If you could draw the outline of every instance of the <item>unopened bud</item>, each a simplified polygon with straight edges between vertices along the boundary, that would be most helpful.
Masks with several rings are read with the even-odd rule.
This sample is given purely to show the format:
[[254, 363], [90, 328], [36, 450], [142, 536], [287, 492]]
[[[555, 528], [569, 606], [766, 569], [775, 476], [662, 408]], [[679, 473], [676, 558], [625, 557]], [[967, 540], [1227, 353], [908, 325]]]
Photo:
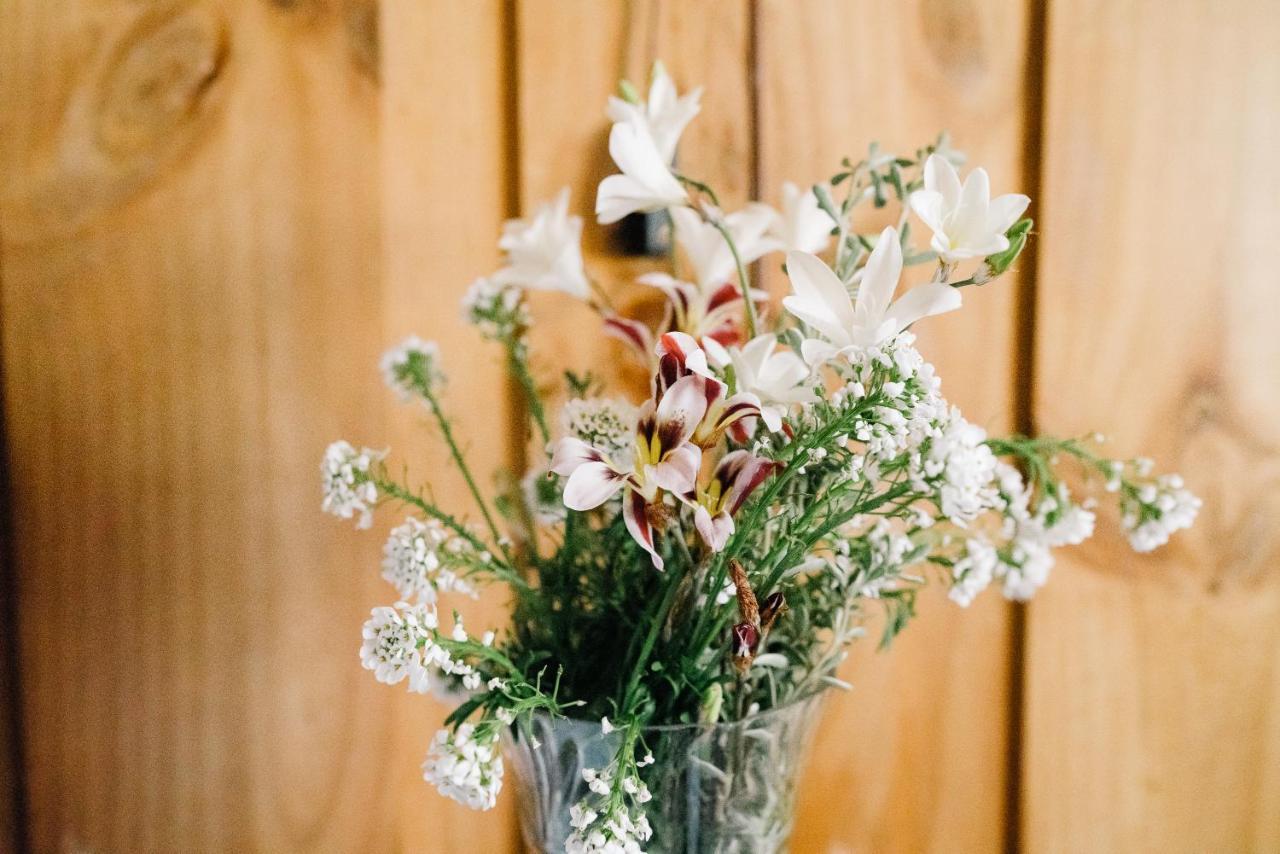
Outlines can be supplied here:
[[745, 674], [752, 664], [760, 638], [760, 633], [754, 625], [746, 622], [735, 624], [732, 631], [731, 651], [734, 665], [740, 674]]
[[973, 277], [975, 284], [981, 285], [1006, 272], [1024, 249], [1033, 221], [1028, 218], [1023, 218], [1010, 227], [1005, 235], [1009, 242], [1009, 247], [1002, 252], [986, 257]]
[[736, 590], [740, 614], [743, 622], [748, 623], [754, 628], [759, 626], [760, 619], [758, 603], [749, 582], [744, 568], [738, 560], [732, 559], [729, 564], [730, 574]]
[[781, 591], [775, 591], [768, 596], [760, 610], [760, 619], [763, 632], [767, 634], [780, 614], [786, 610], [785, 597]]

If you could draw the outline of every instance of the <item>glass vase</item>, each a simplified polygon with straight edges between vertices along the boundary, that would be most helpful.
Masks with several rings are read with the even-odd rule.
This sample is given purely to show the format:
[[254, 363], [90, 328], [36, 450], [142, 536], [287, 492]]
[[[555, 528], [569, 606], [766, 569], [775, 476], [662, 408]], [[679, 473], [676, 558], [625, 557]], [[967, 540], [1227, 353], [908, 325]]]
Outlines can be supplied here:
[[[820, 694], [735, 722], [712, 725], [653, 726], [643, 731], [644, 740], [655, 756], [655, 762], [641, 771], [653, 797], [644, 807], [654, 836], [643, 848], [651, 854], [771, 854], [785, 850], [793, 824], [795, 793], [822, 700]], [[520, 826], [526, 847], [532, 852], [562, 852], [571, 829], [569, 809], [589, 794], [582, 770], [607, 768], [618, 747], [619, 733], [602, 734], [600, 722], [537, 716], [528, 727], [508, 732], [504, 751], [514, 777]]]

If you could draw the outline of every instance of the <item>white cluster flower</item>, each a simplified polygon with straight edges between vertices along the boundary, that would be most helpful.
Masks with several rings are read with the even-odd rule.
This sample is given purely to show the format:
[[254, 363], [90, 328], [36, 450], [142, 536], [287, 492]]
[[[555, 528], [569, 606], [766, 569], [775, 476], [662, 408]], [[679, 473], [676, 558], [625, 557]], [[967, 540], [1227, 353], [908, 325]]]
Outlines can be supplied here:
[[474, 281], [464, 296], [462, 303], [465, 319], [476, 327], [484, 337], [497, 340], [513, 338], [529, 326], [530, 320], [519, 288], [496, 279], [481, 277]]
[[358, 515], [357, 528], [368, 528], [372, 521], [372, 509], [378, 499], [377, 488], [369, 476], [372, 465], [385, 457], [386, 453], [364, 448], [357, 450], [347, 441], [337, 441], [327, 447], [321, 466], [323, 495], [322, 509], [326, 512], [346, 520]]
[[[469, 664], [453, 656], [438, 639], [438, 615], [432, 606], [398, 602], [393, 606], [376, 607], [364, 625], [361, 658], [364, 668], [374, 671], [377, 679], [387, 684], [396, 684], [408, 677], [408, 690], [418, 693], [428, 693], [432, 671], [459, 679], [467, 691], [479, 690], [484, 678]], [[456, 616], [451, 635], [453, 641], [460, 643], [470, 641], [460, 618]]]
[[438, 622], [435, 612], [422, 606], [414, 606], [401, 602], [392, 607], [378, 607], [373, 609], [370, 620], [365, 623], [362, 631], [363, 641], [360, 653], [363, 668], [374, 671], [377, 680], [386, 684], [394, 685], [407, 678], [409, 691], [426, 694], [429, 689], [429, 663], [439, 658], [434, 654], [439, 648], [432, 642], [432, 634]]
[[624, 400], [611, 398], [576, 398], [566, 402], [560, 414], [565, 434], [579, 439], [605, 453], [611, 460], [623, 460], [634, 445], [637, 413], [636, 408]]
[[849, 536], [836, 539], [832, 544], [833, 553], [831, 567], [842, 579], [850, 580], [858, 597], [879, 598], [883, 592], [896, 589], [901, 573], [916, 546], [910, 536], [895, 530], [888, 520], [880, 518], [868, 529], [859, 533], [852, 533], [864, 526], [864, 516], [850, 522], [844, 530], [851, 532]]
[[487, 552], [479, 551], [470, 542], [434, 518], [425, 522], [410, 516], [405, 522], [391, 531], [383, 550], [382, 577], [394, 586], [405, 600], [416, 598], [425, 603], [434, 603], [438, 592], [456, 592], [475, 597], [476, 591], [457, 570], [487, 563], [492, 558]]
[[953, 408], [946, 426], [931, 438], [926, 449], [912, 455], [911, 472], [914, 487], [923, 492], [933, 491], [942, 516], [963, 527], [985, 511], [1000, 506], [999, 494], [992, 484], [996, 474], [997, 458], [985, 444], [986, 434], [981, 428], [965, 420], [958, 410]]
[[407, 402], [420, 393], [418, 385], [419, 377], [425, 383], [429, 392], [435, 394], [446, 378], [440, 369], [440, 354], [437, 342], [424, 340], [415, 335], [411, 335], [395, 347], [385, 352], [380, 361], [380, 368], [386, 385]]
[[1145, 484], [1122, 502], [1123, 514], [1123, 525], [1133, 549], [1138, 552], [1148, 552], [1166, 543], [1172, 533], [1191, 526], [1202, 505], [1202, 500], [1185, 488], [1182, 478], [1175, 474], [1161, 476], [1151, 483]]
[[[635, 773], [629, 773], [619, 781], [620, 789], [629, 797], [602, 814], [590, 805], [589, 799], [570, 807], [572, 832], [565, 844], [566, 854], [641, 854], [641, 844], [652, 838], [652, 829], [648, 820], [638, 806], [651, 800], [651, 792]], [[587, 768], [582, 773], [590, 791], [601, 798], [608, 798], [614, 786], [612, 769], [599, 770]]]
[[954, 582], [949, 591], [949, 598], [963, 607], [970, 605], [976, 597], [988, 587], [995, 576], [999, 565], [999, 557], [995, 547], [981, 538], [974, 537], [967, 540], [965, 554], [955, 561], [952, 568]]
[[446, 729], [438, 731], [430, 746], [428, 756], [422, 765], [423, 777], [444, 795], [472, 809], [487, 810], [494, 806], [502, 784], [504, 768], [498, 745], [499, 731], [497, 727], [462, 723], [452, 732]]

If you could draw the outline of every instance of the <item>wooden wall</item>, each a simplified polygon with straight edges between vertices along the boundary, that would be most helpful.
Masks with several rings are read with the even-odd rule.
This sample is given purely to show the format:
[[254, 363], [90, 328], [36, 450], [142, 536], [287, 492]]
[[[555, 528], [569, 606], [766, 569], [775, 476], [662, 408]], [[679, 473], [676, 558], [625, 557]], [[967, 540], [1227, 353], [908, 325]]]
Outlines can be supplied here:
[[[0, 679], [10, 711], [0, 721], [0, 845], [42, 851], [505, 851], [516, 847], [510, 802], [481, 820], [434, 795], [416, 768], [443, 709], [372, 682], [354, 656], [359, 623], [386, 594], [375, 570], [380, 542], [319, 515], [316, 465], [329, 438], [391, 445], [420, 471], [447, 472], [440, 450], [378, 384], [377, 354], [410, 330], [442, 340], [472, 453], [503, 463], [521, 459], [525, 437], [492, 430], [510, 421], [511, 395], [494, 358], [459, 321], [455, 303], [473, 276], [494, 268], [498, 224], [571, 182], [575, 208], [589, 215], [596, 180], [609, 171], [603, 101], [621, 74], [636, 78], [660, 55], [682, 86], [706, 83], [705, 109], [685, 137], [685, 164], [735, 204], [753, 194], [776, 201], [781, 181], [822, 178], [871, 140], [908, 147], [945, 126], [1002, 189], [1029, 191], [1039, 232], [1018, 275], [929, 326], [924, 345], [969, 417], [994, 429], [1107, 430], [1121, 455], [1147, 449], [1184, 474], [1207, 503], [1198, 529], [1161, 553], [1137, 559], [1111, 531], [1061, 562], [1049, 589], [1026, 610], [992, 600], [961, 613], [937, 596], [891, 654], [859, 650], [844, 672], [857, 689], [830, 704], [801, 805], [796, 852], [1263, 852], [1280, 850], [1280, 397], [1274, 246], [1280, 223], [1280, 9], [1263, 0], [721, 0], [699, 3], [652, 0], [235, 0], [183, 3], [11, 0], [0, 5], [0, 333], [7, 491], [11, 633], [0, 639], [21, 667]], [[577, 316], [548, 301], [535, 305], [540, 369], [610, 353], [574, 339]], [[638, 265], [612, 254], [599, 228], [587, 227], [587, 262], [621, 299]]]

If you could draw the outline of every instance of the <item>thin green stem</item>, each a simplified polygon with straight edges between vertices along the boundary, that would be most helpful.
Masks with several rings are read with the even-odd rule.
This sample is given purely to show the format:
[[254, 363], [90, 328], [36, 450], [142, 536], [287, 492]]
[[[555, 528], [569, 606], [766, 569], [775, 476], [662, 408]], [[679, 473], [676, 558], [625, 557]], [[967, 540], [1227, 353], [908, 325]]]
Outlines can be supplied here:
[[724, 238], [729, 248], [735, 263], [741, 292], [744, 304], [744, 312], [748, 335], [748, 339], [754, 339], [757, 334], [756, 316], [748, 277], [737, 247], [727, 226], [721, 219], [717, 218], [711, 222]]
[[522, 388], [532, 418], [537, 426], [544, 444], [550, 443], [550, 434], [546, 420], [544, 408], [527, 364], [520, 351], [522, 346], [516, 338], [510, 338], [505, 341], [510, 369]]
[[511, 559], [495, 521], [479, 489], [454, 435], [449, 421], [443, 414], [436, 396], [427, 383], [422, 383], [419, 389], [433, 414], [454, 460], [463, 476], [464, 480], [484, 519], [496, 546], [502, 553], [507, 563], [511, 565]]

